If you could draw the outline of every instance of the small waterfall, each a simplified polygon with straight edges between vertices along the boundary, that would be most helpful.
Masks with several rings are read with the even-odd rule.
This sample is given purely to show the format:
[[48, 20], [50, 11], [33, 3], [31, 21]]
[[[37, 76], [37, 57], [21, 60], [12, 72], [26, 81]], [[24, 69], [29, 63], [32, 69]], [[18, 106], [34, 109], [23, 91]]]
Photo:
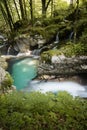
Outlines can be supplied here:
[[57, 32], [56, 36], [56, 40], [54, 42], [55, 44], [59, 43], [59, 32]]
[[43, 47], [39, 49], [35, 49], [34, 52], [33, 50], [31, 54], [34, 55], [35, 55], [39, 56], [41, 52], [45, 49], [47, 49], [47, 46], [43, 46]]
[[54, 45], [53, 49], [56, 49], [57, 47], [58, 42], [59, 44], [59, 32], [57, 32], [55, 42], [54, 40]]
[[11, 44], [8, 48], [7, 53], [7, 55], [10, 55]]
[[33, 50], [31, 54], [34, 55], [39, 55], [40, 53], [40, 49], [36, 49], [34, 50]]
[[69, 36], [69, 40], [72, 41], [74, 34], [74, 32], [72, 31]]

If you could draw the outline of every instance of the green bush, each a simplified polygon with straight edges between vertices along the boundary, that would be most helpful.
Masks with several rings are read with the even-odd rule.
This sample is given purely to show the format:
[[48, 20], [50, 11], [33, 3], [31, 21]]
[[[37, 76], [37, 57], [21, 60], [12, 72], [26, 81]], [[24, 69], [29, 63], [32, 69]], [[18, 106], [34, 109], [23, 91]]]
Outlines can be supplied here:
[[82, 99], [78, 98], [74, 98], [66, 92], [61, 92], [55, 95], [51, 93], [43, 94], [42, 94], [38, 92], [28, 93], [17, 92], [9, 94], [6, 95], [2, 95], [0, 98], [0, 128], [4, 129], [5, 130], [86, 130], [87, 128], [87, 100]]
[[76, 44], [72, 43], [69, 43], [68, 45], [68, 42], [66, 46], [61, 49], [61, 52], [62, 50], [64, 54], [69, 57], [74, 55], [75, 56], [87, 55], [87, 44], [81, 43], [80, 42]]

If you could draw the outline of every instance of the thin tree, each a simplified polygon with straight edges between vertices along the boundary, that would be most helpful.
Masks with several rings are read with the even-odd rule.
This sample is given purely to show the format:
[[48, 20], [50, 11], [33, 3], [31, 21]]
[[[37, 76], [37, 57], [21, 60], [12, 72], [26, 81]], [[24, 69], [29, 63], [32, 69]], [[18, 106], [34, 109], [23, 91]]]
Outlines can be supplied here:
[[0, 10], [4, 19], [5, 22], [8, 27], [8, 20], [6, 19], [8, 19], [7, 16], [7, 15], [2, 5], [2, 3], [0, 3]]
[[25, 0], [23, 0], [23, 6], [24, 12], [24, 16], [27, 20], [27, 15], [26, 4]]
[[21, 13], [21, 17], [23, 21], [25, 18], [23, 6], [23, 1], [21, 0], [19, 0], [20, 9]]
[[48, 0], [48, 2], [45, 1], [47, 0], [41, 0], [42, 6], [42, 15], [44, 19], [46, 16], [46, 12], [49, 5], [51, 1], [52, 0]]
[[78, 18], [79, 6], [79, 0], [77, 0], [76, 3], [76, 10], [75, 17], [74, 30], [74, 43], [76, 43], [76, 32], [77, 34], [76, 26]]
[[13, 0], [15, 7], [19, 20], [20, 20], [20, 16], [17, 5], [15, 0]]
[[12, 17], [9, 10], [7, 2], [7, 0], [3, 0], [4, 7], [6, 11], [8, 19], [7, 17], [8, 21], [8, 23], [11, 30], [12, 32], [13, 28], [13, 22]]
[[9, 1], [7, 0], [7, 4], [11, 15], [12, 16], [12, 20], [13, 22], [15, 18], [14, 17], [12, 6], [11, 7], [12, 4], [10, 0]]
[[33, 1], [31, 0], [29, 0], [30, 9], [30, 13], [32, 25], [33, 27], [33, 21], [34, 23], [33, 19], [34, 20], [33, 7]]
[[51, 1], [51, 17], [53, 17], [53, 5], [54, 1], [52, 0]]

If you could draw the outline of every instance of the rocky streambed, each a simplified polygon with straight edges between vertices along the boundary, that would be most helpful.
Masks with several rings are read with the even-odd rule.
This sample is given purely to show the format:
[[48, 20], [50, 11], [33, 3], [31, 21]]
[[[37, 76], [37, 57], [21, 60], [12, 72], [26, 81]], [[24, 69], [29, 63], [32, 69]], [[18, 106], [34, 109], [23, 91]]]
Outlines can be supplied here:
[[[42, 74], [57, 75], [71, 75], [83, 73], [87, 73], [87, 56], [72, 57], [70, 58], [66, 57], [62, 57], [62, 55], [60, 56], [53, 56], [51, 60], [51, 63], [50, 64], [44, 63], [43, 62], [39, 64], [38, 70], [38, 74]], [[53, 60], [55, 61], [52, 61]]]
[[51, 79], [55, 80], [55, 79], [60, 81], [67, 80], [72, 80], [78, 82], [82, 84], [86, 84], [87, 82], [87, 78], [86, 80], [87, 74], [87, 56], [71, 57], [66, 57], [61, 55], [59, 56], [53, 56], [51, 59], [51, 63], [49, 64], [44, 62], [40, 62], [38, 66], [38, 77], [44, 79], [49, 80], [53, 80]]
[[13, 85], [13, 80], [9, 73], [6, 71], [8, 65], [7, 64], [7, 63], [4, 58], [0, 57], [0, 94], [7, 93], [11, 92], [11, 91], [15, 90], [15, 87]]

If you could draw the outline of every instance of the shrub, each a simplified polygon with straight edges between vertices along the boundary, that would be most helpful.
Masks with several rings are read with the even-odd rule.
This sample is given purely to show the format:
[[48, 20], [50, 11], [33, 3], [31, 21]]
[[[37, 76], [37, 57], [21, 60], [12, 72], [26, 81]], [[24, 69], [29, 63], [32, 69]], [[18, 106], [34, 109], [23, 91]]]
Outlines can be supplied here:
[[0, 127], [4, 129], [5, 130], [47, 130], [86, 130], [87, 128], [87, 122], [86, 124], [87, 116], [87, 100], [82, 99], [78, 98], [74, 98], [66, 92], [61, 92], [55, 95], [51, 93], [44, 94], [38, 93], [40, 92], [27, 93], [17, 92], [13, 92], [15, 93], [8, 94], [0, 97]]

